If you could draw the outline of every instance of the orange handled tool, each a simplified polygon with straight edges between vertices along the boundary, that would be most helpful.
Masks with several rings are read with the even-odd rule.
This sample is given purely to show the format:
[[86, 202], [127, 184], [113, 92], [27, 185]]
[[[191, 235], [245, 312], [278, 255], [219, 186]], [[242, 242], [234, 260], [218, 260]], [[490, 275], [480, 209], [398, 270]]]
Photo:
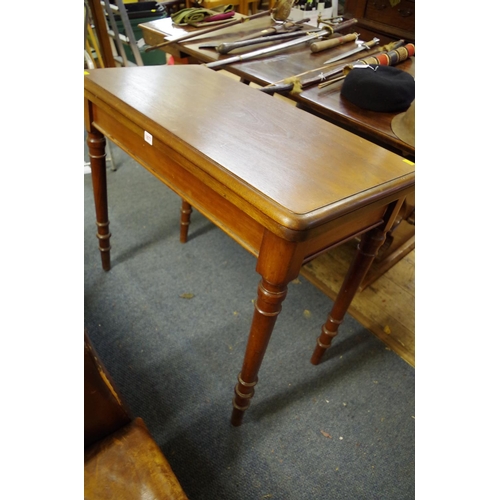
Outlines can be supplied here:
[[310, 48], [313, 53], [319, 52], [325, 50], [329, 48], [333, 48], [348, 42], [354, 41], [358, 38], [359, 34], [357, 33], [352, 33], [350, 34], [327, 40], [315, 42], [311, 44]]

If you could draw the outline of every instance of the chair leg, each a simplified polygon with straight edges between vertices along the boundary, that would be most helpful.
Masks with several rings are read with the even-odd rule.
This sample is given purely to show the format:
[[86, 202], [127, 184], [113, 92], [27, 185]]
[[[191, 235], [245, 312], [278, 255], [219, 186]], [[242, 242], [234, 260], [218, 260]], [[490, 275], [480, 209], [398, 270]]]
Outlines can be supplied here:
[[180, 242], [185, 243], [187, 242], [190, 219], [192, 211], [191, 205], [186, 201], [182, 200], [181, 210], [180, 233]]

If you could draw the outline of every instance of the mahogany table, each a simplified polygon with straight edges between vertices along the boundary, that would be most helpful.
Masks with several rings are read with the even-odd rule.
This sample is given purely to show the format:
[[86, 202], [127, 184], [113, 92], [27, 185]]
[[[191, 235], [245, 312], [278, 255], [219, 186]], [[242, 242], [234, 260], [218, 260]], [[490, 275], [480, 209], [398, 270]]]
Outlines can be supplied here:
[[233, 400], [232, 425], [240, 425], [254, 393], [258, 372], [290, 281], [296, 278], [303, 264], [320, 253], [360, 234], [363, 238], [337, 299], [321, 332], [311, 361], [316, 365], [334, 336], [360, 283], [406, 197], [415, 190], [414, 165], [399, 156], [280, 100], [198, 65], [94, 69], [85, 76], [85, 117], [97, 221], [97, 236], [104, 271], [110, 269], [110, 236], [107, 203], [105, 135], [175, 192], [257, 257], [256, 271], [261, 277], [246, 349]]

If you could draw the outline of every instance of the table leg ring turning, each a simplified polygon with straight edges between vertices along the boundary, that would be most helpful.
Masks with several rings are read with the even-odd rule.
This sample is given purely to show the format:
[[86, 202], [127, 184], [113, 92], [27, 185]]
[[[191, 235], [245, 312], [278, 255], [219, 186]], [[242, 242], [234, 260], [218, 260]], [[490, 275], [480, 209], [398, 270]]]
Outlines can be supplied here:
[[[238, 375], [238, 385], [237, 383], [234, 389], [235, 395], [233, 399], [233, 411], [231, 421], [232, 426], [238, 426], [242, 423], [244, 412], [249, 408], [250, 404], [250, 400], [254, 395], [254, 388], [258, 381], [258, 377], [254, 382], [244, 382], [241, 377], [241, 371]], [[246, 387], [249, 392], [242, 392]]]
[[[250, 404], [244, 407], [240, 406], [236, 403], [236, 398], [233, 398], [233, 405], [234, 409], [244, 412], [245, 411], [249, 408]], [[232, 424], [235, 425], [237, 424]]]

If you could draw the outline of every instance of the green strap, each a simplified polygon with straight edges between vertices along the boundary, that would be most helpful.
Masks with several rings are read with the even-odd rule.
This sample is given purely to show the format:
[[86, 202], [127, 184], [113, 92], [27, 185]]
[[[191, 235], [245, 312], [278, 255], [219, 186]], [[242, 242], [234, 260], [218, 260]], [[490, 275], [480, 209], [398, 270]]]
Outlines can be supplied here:
[[172, 21], [177, 25], [184, 25], [197, 22], [201, 22], [207, 17], [214, 15], [214, 13], [221, 13], [228, 12], [233, 10], [233, 5], [227, 5], [225, 6], [218, 6], [213, 9], [197, 8], [186, 8], [179, 11], [171, 15]]

